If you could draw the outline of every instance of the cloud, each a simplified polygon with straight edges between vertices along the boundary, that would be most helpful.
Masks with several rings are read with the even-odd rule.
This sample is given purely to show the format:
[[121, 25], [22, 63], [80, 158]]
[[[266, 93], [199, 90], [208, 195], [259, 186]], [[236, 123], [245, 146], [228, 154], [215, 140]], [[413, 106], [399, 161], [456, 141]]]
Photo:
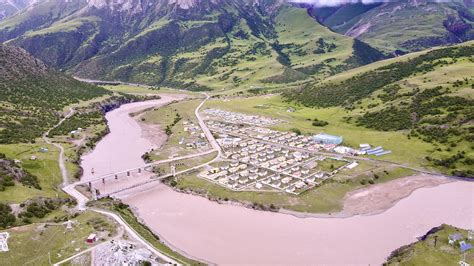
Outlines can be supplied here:
[[312, 4], [319, 7], [326, 6], [339, 6], [345, 4], [354, 3], [358, 3], [369, 4], [383, 2], [390, 2], [387, 0], [289, 0], [290, 2], [297, 3], [301, 3]]
[[[327, 6], [331, 7], [334, 6], [338, 6], [352, 3], [352, 4], [356, 3], [371, 4], [376, 3], [393, 2], [397, 2], [401, 0], [288, 0], [289, 2], [296, 3], [302, 3], [316, 5], [314, 6], [321, 7]], [[428, 0], [428, 2], [434, 2], [438, 3], [449, 2], [453, 2], [453, 0]]]

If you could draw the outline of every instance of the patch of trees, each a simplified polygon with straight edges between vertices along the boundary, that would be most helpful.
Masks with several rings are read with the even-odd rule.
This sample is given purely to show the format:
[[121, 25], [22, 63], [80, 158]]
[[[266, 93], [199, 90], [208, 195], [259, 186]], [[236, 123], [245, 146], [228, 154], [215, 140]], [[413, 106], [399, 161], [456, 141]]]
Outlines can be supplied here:
[[314, 119], [313, 120], [312, 125], [318, 127], [324, 127], [328, 125], [329, 123], [326, 121], [320, 120], [316, 118]]
[[0, 228], [3, 229], [7, 228], [15, 224], [16, 218], [12, 211], [11, 207], [8, 204], [0, 202]]
[[283, 46], [278, 43], [279, 42], [275, 42], [271, 44], [271, 47], [276, 51], [278, 55], [277, 57], [277, 61], [284, 66], [290, 67], [291, 65], [291, 60], [289, 56], [283, 52]]
[[337, 47], [334, 43], [325, 41], [323, 38], [319, 38], [316, 42], [316, 49], [312, 52], [315, 54], [320, 54], [329, 53], [336, 49]]
[[301, 135], [302, 133], [300, 129], [296, 128], [291, 128], [290, 131], [297, 134], [297, 135]]
[[383, 110], [375, 112], [368, 112], [358, 119], [358, 125], [383, 131], [389, 131], [407, 129], [412, 127], [413, 123], [410, 112], [405, 109], [401, 109], [394, 107], [390, 107]]
[[32, 187], [40, 190], [42, 189], [40, 185], [37, 177], [31, 174], [17, 165], [11, 160], [7, 159], [5, 155], [0, 153], [0, 191], [5, 191], [7, 187], [15, 186], [15, 181], [22, 183], [25, 186]]
[[97, 109], [91, 110], [85, 110], [82, 112], [75, 113], [75, 114], [66, 120], [59, 126], [50, 131], [49, 136], [51, 137], [59, 135], [68, 135], [72, 131], [76, 131], [79, 127], [84, 129], [89, 127], [93, 125], [102, 124], [106, 124], [105, 118], [102, 112]]
[[19, 206], [23, 205], [23, 211], [18, 214], [18, 218], [23, 218], [23, 221], [27, 223], [30, 219], [35, 217], [38, 218], [43, 218], [47, 215], [61, 206], [66, 203], [72, 202], [68, 199], [38, 199], [26, 203]]
[[401, 88], [400, 85], [396, 84], [390, 84], [382, 89], [383, 93], [377, 96], [384, 102], [384, 103], [390, 101], [396, 100], [398, 96], [399, 98], [398, 92]]
[[23, 79], [13, 80], [0, 78], [0, 99], [7, 104], [0, 109], [0, 128], [4, 128], [0, 132], [0, 143], [4, 144], [13, 143], [23, 143], [34, 142], [34, 139], [40, 137], [44, 131], [51, 127], [60, 120], [60, 114], [65, 107], [72, 104], [102, 96], [111, 93], [103, 88], [80, 82], [74, 79], [54, 74], [49, 74], [43, 77], [27, 76]]
[[165, 131], [166, 135], [168, 136], [172, 135], [173, 131], [172, 133], [172, 128], [180, 121], [181, 121], [182, 118], [179, 113], [176, 113], [176, 115], [172, 123], [166, 126]]

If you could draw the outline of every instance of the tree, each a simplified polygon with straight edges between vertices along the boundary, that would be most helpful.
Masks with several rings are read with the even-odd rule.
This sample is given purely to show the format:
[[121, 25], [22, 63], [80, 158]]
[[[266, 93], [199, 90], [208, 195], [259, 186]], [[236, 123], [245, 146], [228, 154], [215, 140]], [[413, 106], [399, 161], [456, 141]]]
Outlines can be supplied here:
[[6, 228], [11, 226], [15, 223], [16, 219], [16, 217], [12, 214], [12, 210], [10, 206], [4, 203], [0, 203], [0, 228]]

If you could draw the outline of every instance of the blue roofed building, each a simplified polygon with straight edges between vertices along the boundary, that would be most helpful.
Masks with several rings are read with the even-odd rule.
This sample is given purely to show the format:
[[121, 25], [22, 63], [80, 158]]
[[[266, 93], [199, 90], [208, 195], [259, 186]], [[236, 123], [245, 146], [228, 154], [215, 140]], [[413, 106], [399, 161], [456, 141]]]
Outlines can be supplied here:
[[313, 136], [313, 140], [318, 143], [323, 144], [333, 144], [338, 145], [342, 143], [343, 142], [343, 138], [341, 136], [327, 135], [329, 134], [320, 133], [320, 134]]
[[460, 244], [460, 248], [461, 252], [465, 252], [471, 249], [472, 249], [472, 244], [470, 243], [461, 242]]

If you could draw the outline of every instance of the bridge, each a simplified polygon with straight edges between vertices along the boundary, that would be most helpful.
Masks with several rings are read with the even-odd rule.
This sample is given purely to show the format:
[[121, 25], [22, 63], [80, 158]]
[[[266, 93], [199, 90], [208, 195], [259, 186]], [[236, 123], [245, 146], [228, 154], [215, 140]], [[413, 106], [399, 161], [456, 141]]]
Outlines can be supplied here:
[[[76, 183], [75, 185], [87, 184], [91, 190], [94, 199], [98, 199], [106, 197], [122, 192], [129, 190], [155, 182], [163, 180], [167, 178], [173, 177], [187, 173], [191, 173], [202, 167], [207, 165], [213, 161], [205, 163], [180, 171], [176, 172], [175, 168], [175, 164], [171, 165], [171, 173], [167, 173], [162, 175], [157, 175], [148, 169], [149, 166], [131, 169], [110, 175], [105, 176], [94, 179]], [[145, 174], [146, 171], [152, 174], [149, 178], [143, 181], [124, 186], [105, 193], [100, 193], [99, 189], [94, 188], [92, 184], [97, 181], [101, 181], [104, 186], [106, 183], [106, 178], [111, 178], [112, 176], [114, 180], [119, 180], [120, 176], [127, 175], [125, 176], [130, 177], [132, 173]]]

